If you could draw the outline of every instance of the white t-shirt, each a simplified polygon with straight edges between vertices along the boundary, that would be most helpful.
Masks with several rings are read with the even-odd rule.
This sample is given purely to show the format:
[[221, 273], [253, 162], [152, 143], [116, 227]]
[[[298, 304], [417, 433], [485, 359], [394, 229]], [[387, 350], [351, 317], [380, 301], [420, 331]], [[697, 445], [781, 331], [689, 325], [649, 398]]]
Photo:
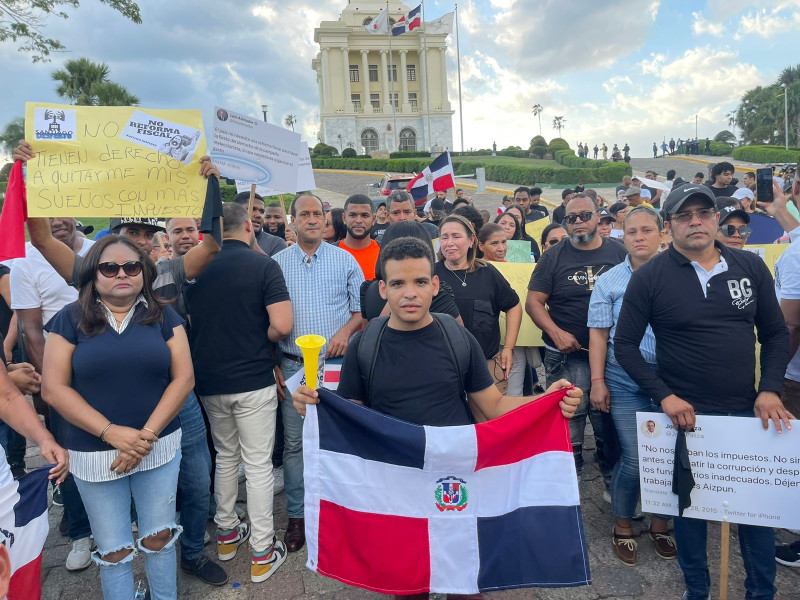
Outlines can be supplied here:
[[624, 235], [624, 230], [619, 229], [612, 229], [610, 235], [611, 238], [621, 239]]
[[[42, 308], [42, 324], [47, 323], [59, 310], [68, 304], [77, 300], [78, 294], [77, 290], [69, 285], [65, 281], [47, 261], [39, 251], [34, 248], [32, 244], [26, 243], [26, 258], [14, 260], [11, 267], [10, 282], [12, 309], [25, 309]], [[82, 256], [86, 254], [94, 242], [85, 238], [78, 254]]]
[[[792, 242], [776, 262], [774, 269], [775, 279], [775, 290], [779, 303], [782, 299], [793, 300], [800, 300], [800, 240]], [[791, 380], [800, 382], [800, 350], [792, 358], [787, 367], [785, 377]]]

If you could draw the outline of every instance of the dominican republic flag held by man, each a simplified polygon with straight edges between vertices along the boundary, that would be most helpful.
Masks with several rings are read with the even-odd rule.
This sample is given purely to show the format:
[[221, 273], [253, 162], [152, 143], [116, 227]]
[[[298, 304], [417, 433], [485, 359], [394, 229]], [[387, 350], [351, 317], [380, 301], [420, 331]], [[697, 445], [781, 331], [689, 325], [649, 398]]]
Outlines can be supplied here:
[[421, 5], [419, 5], [401, 18], [392, 27], [392, 35], [397, 36], [414, 30], [421, 27]]
[[385, 594], [451, 593], [466, 594], [513, 588], [578, 586], [591, 584], [579, 499], [577, 479], [567, 423], [558, 407], [564, 391], [550, 394], [492, 421], [471, 426], [433, 427], [413, 425], [354, 404], [321, 387], [318, 405], [308, 405], [303, 434], [306, 533], [309, 569], [349, 584]]
[[8, 600], [29, 600], [41, 598], [41, 565], [42, 551], [49, 529], [47, 511], [47, 491], [49, 471], [54, 465], [48, 465], [30, 473], [18, 480], [5, 482], [0, 488], [0, 540], [8, 549], [11, 562], [11, 575]]
[[451, 189], [455, 187], [454, 178], [454, 172], [449, 152], [444, 152], [437, 157], [433, 162], [407, 184], [407, 189], [415, 200], [425, 199], [430, 194], [439, 191], [443, 191]]

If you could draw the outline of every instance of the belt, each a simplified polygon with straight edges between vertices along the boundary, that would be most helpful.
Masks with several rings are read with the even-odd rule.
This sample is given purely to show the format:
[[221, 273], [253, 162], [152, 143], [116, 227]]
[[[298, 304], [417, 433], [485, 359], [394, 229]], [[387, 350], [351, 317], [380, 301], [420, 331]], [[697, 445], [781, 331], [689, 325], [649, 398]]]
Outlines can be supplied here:
[[283, 357], [288, 359], [294, 362], [302, 364], [303, 363], [303, 359], [302, 358], [292, 354], [287, 353], [283, 353]]

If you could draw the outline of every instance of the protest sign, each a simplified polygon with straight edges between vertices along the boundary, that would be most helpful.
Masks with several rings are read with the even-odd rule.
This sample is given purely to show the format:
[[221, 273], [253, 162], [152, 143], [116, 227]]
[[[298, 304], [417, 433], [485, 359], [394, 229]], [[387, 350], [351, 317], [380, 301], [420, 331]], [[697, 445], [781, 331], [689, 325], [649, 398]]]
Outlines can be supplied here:
[[[507, 280], [519, 297], [523, 311], [522, 322], [516, 345], [521, 347], [526, 346], [543, 346], [541, 331], [524, 312], [525, 303], [527, 298], [528, 286], [535, 265], [531, 263], [501, 263], [493, 262], [492, 264]], [[501, 341], [505, 340], [506, 314], [501, 312], [500, 321]]]
[[[338, 388], [343, 358], [328, 358], [320, 357], [318, 364], [318, 372], [317, 376], [318, 386], [335, 391]], [[292, 395], [301, 385], [306, 385], [305, 368], [303, 365], [297, 373], [285, 381], [286, 387]]]
[[310, 191], [316, 189], [316, 185], [308, 146], [306, 142], [301, 142], [299, 153], [298, 172], [298, 181], [296, 189], [297, 192]]
[[100, 107], [26, 103], [26, 139], [31, 142], [36, 156], [27, 163], [28, 214], [32, 217], [68, 216], [83, 217], [201, 217], [207, 183], [200, 175], [199, 159], [206, 152], [201, 113], [196, 110], [166, 110], [131, 107]]
[[295, 193], [298, 180], [298, 157], [301, 143], [299, 134], [275, 125], [219, 107], [215, 107], [213, 139], [211, 149], [211, 157], [223, 176], [244, 184], [254, 184], [271, 189], [273, 195], [283, 193]]
[[532, 238], [539, 244], [543, 230], [550, 224], [550, 220], [547, 218], [543, 218], [526, 224], [525, 227], [526, 233]]
[[[686, 432], [686, 441], [696, 486], [691, 494], [692, 505], [684, 511], [684, 517], [784, 528], [800, 528], [800, 514], [797, 510], [797, 500], [800, 495], [800, 422], [792, 421], [794, 430], [778, 434], [771, 423], [769, 431], [764, 431], [760, 419], [752, 418], [697, 415], [695, 432]], [[670, 419], [662, 413], [637, 412], [637, 426], [642, 508], [644, 512], [678, 515], [678, 499], [671, 489], [676, 431]]]
[[508, 250], [505, 258], [507, 262], [514, 263], [532, 263], [531, 246], [530, 241], [524, 240], [508, 240], [507, 243]]
[[788, 248], [790, 244], [766, 244], [762, 245], [745, 245], [744, 250], [750, 251], [759, 255], [765, 262], [773, 275], [774, 277], [774, 265], [783, 252]]

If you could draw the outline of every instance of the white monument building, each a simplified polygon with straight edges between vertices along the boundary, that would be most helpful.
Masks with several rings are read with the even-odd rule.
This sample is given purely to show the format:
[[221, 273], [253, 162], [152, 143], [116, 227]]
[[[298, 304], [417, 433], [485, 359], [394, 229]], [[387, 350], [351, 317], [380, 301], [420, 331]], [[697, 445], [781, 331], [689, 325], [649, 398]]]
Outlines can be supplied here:
[[[427, 151], [434, 147], [453, 149], [452, 110], [448, 95], [446, 60], [446, 34], [423, 35], [419, 29], [397, 36], [389, 34], [369, 34], [364, 25], [386, 8], [386, 2], [378, 0], [355, 0], [343, 10], [338, 21], [324, 21], [314, 31], [314, 39], [320, 46], [320, 51], [311, 64], [317, 75], [320, 103], [320, 138], [327, 144], [342, 150], [350, 145], [360, 154], [364, 152], [405, 150]], [[389, 3], [390, 27], [411, 9], [397, 1]], [[426, 15], [429, 22], [440, 15]]]

